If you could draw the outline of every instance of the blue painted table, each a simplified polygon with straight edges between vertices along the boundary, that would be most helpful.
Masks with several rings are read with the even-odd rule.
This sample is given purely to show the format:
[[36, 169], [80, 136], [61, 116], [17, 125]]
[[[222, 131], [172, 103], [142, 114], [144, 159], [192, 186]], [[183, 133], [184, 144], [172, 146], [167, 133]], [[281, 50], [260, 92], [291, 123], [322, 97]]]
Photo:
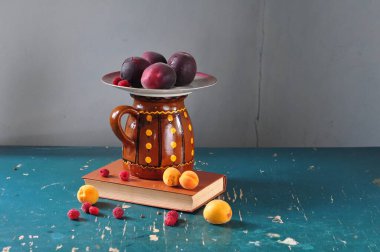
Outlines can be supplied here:
[[81, 176], [118, 158], [121, 154], [119, 148], [58, 148], [0, 147], [0, 249], [14, 251], [155, 251], [160, 250], [177, 251], [247, 251], [256, 249], [264, 251], [308, 250], [325, 251], [380, 251], [380, 148], [312, 149], [197, 149], [196, 169], [227, 174], [228, 178], [227, 191], [222, 197], [229, 202], [233, 210], [233, 220], [226, 225], [218, 226], [210, 225], [202, 218], [202, 209], [193, 214], [182, 213], [178, 227], [163, 227], [164, 210], [125, 203], [127, 219], [118, 220], [111, 217], [111, 210], [121, 202], [102, 200], [98, 203], [102, 214], [98, 217], [83, 214], [81, 221], [69, 221], [65, 213], [72, 208], [81, 208], [76, 198], [77, 189], [83, 184]]

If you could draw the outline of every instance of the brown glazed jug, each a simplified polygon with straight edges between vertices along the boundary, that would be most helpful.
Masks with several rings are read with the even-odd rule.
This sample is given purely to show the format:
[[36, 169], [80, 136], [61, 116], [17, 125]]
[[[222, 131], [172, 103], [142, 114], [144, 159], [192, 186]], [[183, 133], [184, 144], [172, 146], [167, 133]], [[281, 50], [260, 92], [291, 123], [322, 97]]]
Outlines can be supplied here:
[[[190, 117], [184, 104], [185, 96], [169, 98], [160, 98], [131, 95], [134, 100], [133, 106], [126, 106], [124, 105], [114, 108], [110, 116], [110, 124], [113, 131], [123, 144], [122, 153], [124, 168], [130, 171], [132, 175], [145, 179], [157, 180], [162, 179], [162, 175], [165, 169], [169, 167], [174, 167], [182, 172], [186, 170], [192, 170], [194, 163], [194, 143], [193, 130]], [[128, 113], [127, 121], [125, 126], [121, 125], [121, 118]]]

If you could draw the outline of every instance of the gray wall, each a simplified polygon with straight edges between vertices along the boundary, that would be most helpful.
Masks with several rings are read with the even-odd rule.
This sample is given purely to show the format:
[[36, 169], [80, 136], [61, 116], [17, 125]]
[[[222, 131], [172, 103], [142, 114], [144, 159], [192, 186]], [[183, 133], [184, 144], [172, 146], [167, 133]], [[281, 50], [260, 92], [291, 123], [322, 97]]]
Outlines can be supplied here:
[[267, 1], [265, 11], [265, 35], [261, 100], [261, 117], [259, 125], [259, 138], [261, 146], [380, 146], [380, 1], [361, 0], [329, 1], [318, 1], [288, 0], [286, 1]]
[[255, 140], [251, 114], [255, 109], [255, 84], [257, 73], [256, 27], [259, 20], [259, 2], [249, 0], [236, 2], [227, 0], [203, 1], [176, 1], [172, 0], [130, 1], [92, 1], [64, 0], [59, 1], [39, 0], [30, 1], [8, 0], [0, 3], [0, 145], [121, 145], [110, 130], [108, 122], [109, 114], [114, 107], [121, 104], [132, 104], [128, 93], [100, 84], [100, 79], [103, 74], [120, 69], [121, 64], [126, 57], [142, 54], [145, 50], [155, 50], [169, 56], [175, 51], [184, 50], [193, 54], [198, 63], [198, 69], [218, 77], [219, 82], [217, 86], [194, 93], [186, 101], [195, 127], [195, 139], [197, 146], [250, 146]]
[[357, 146], [380, 145], [380, 107], [378, 103], [380, 92], [380, 17], [380, 2], [367, 0], [325, 1], [271, 1], [267, 0], [163, 1], [58, 1], [38, 0], [32, 1], [0, 0], [0, 145], [119, 145], [108, 124], [108, 117], [112, 108], [121, 104], [130, 104], [131, 100], [127, 94], [101, 84], [99, 79], [105, 72], [118, 70], [125, 57], [141, 54], [144, 50], [156, 50], [167, 56], [178, 50], [188, 51], [194, 55], [198, 63], [199, 70], [214, 74], [220, 80], [217, 86], [194, 93], [186, 100], [194, 124], [197, 146]]

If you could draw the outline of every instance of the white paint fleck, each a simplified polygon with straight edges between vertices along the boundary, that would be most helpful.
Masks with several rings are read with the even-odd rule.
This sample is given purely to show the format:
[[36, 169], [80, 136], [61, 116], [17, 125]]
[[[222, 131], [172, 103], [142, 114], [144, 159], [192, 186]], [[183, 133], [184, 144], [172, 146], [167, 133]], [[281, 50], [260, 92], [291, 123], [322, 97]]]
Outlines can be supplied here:
[[22, 166], [21, 162], [20, 164], [16, 165], [16, 169], [17, 168], [23, 167]]
[[125, 235], [126, 231], [127, 222], [125, 220], [125, 223], [123, 229], [123, 237]]
[[34, 239], [38, 239], [40, 237], [37, 235], [33, 235], [32, 238]]
[[231, 196], [230, 198], [229, 192], [225, 193], [227, 194], [227, 197], [228, 201], [231, 201]]
[[119, 252], [119, 249], [110, 247], [109, 250], [109, 252]]
[[85, 168], [86, 168], [90, 167], [87, 165], [82, 166]]
[[249, 241], [249, 244], [254, 244], [254, 245], [259, 247], [260, 245], [261, 247], [261, 242], [259, 241]]
[[330, 200], [332, 205], [334, 203], [334, 199], [332, 195], [331, 194]]
[[20, 244], [23, 246], [25, 246], [27, 244], [24, 242]]
[[315, 170], [315, 166], [314, 165], [310, 165], [308, 168], [308, 171], [312, 171]]
[[265, 171], [260, 169], [259, 172], [260, 170], [260, 174], [264, 173]]
[[105, 226], [105, 230], [110, 231], [108, 232], [112, 233], [112, 228], [108, 226]]
[[240, 210], [237, 212], [239, 213], [239, 217], [241, 222], [243, 221], [242, 216]]
[[24, 239], [24, 235], [20, 235], [18, 238], [19, 240], [23, 240]]
[[272, 222], [282, 224], [284, 223], [282, 219], [281, 220], [281, 216], [278, 215], [273, 217], [271, 216], [269, 216], [267, 217], [272, 219]]
[[7, 178], [6, 176], [6, 180], [8, 180], [12, 178], [8, 176]]
[[295, 239], [288, 237], [282, 241], [280, 240], [276, 241], [279, 243], [291, 246], [295, 246], [299, 244], [300, 243], [295, 240]]
[[247, 234], [248, 232], [248, 230], [243, 230], [243, 233]]
[[85, 251], [88, 252], [90, 251], [90, 247], [88, 246], [86, 246]]
[[73, 247], [71, 251], [71, 252], [75, 252], [79, 250], [79, 248], [75, 247]]
[[132, 207], [131, 206], [125, 203], [123, 203], [122, 208], [125, 209]]
[[232, 202], [235, 202], [237, 198], [237, 194], [235, 188], [233, 188], [234, 198]]
[[11, 248], [11, 246], [6, 246], [8, 247], [3, 247], [2, 252], [9, 252]]
[[240, 187], [240, 194], [239, 197], [241, 201], [243, 198], [243, 191]]
[[339, 239], [338, 240], [344, 244], [345, 247], [347, 243], [347, 241]]
[[267, 233], [266, 235], [270, 238], [278, 238], [281, 236], [279, 234], [275, 233]]
[[42, 186], [40, 189], [41, 190], [43, 190], [47, 188], [48, 187], [56, 185], [57, 185], [61, 184], [59, 183], [55, 182], [57, 183], [53, 183], [46, 185]]
[[154, 234], [150, 235], [149, 236], [150, 241], [158, 241], [158, 236]]
[[61, 249], [63, 246], [64, 245], [60, 244], [56, 246], [56, 251]]
[[152, 231], [155, 233], [158, 233], [160, 230], [156, 228], [155, 223], [154, 221], [153, 223], [153, 227]]
[[217, 239], [216, 238], [212, 238], [212, 241], [217, 242]]
[[72, 234], [71, 239], [74, 239], [75, 237], [75, 235], [73, 235]]
[[21, 175], [25, 176], [29, 176], [29, 173], [24, 173]]

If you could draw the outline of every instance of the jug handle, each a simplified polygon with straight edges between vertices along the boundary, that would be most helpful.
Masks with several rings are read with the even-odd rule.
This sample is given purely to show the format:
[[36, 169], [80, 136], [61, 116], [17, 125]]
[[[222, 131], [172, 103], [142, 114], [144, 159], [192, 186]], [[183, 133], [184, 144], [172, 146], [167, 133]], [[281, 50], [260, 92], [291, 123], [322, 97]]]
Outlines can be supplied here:
[[110, 117], [110, 124], [112, 129], [114, 133], [123, 144], [125, 146], [126, 146], [130, 145], [134, 147], [135, 146], [135, 142], [126, 135], [121, 124], [121, 119], [123, 115], [128, 114], [138, 117], [139, 116], [139, 112], [137, 110], [130, 106], [120, 105], [122, 106], [115, 107], [112, 111]]

